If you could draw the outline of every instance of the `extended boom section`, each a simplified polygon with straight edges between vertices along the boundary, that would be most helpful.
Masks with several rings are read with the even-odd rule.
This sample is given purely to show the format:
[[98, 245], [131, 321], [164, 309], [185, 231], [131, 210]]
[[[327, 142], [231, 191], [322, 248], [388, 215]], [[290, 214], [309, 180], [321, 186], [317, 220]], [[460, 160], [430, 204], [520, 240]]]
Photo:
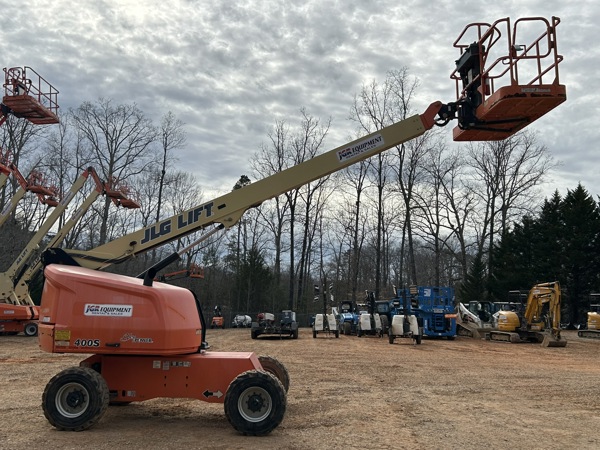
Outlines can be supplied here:
[[67, 250], [68, 255], [79, 265], [90, 268], [99, 269], [115, 263], [120, 263], [133, 256], [214, 224], [219, 224], [227, 228], [236, 224], [248, 209], [274, 197], [340, 170], [351, 165], [422, 135], [434, 125], [438, 114], [442, 108], [442, 102], [435, 102], [422, 114], [413, 116], [346, 144], [292, 167], [277, 173], [242, 188], [190, 209], [172, 217], [88, 251]]

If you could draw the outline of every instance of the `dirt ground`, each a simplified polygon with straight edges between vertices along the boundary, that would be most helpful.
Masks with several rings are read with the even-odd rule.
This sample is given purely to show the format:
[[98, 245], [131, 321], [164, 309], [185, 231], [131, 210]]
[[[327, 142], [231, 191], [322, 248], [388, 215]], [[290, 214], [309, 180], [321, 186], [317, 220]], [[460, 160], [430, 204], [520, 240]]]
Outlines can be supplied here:
[[37, 339], [20, 336], [0, 336], [0, 449], [168, 449], [190, 448], [235, 449], [261, 448], [268, 449], [484, 449], [600, 449], [600, 340], [582, 340], [573, 332], [563, 332], [569, 342], [566, 348], [543, 348], [536, 344], [508, 344], [459, 337], [454, 341], [425, 339], [421, 345], [413, 345], [411, 340], [399, 339], [391, 346], [386, 338], [320, 335], [314, 340], [310, 329], [303, 328], [297, 340], [260, 337], [252, 341], [249, 329], [207, 330], [207, 339], [213, 351], [253, 351], [258, 355], [272, 355], [286, 366], [291, 378], [284, 421], [267, 437], [249, 437], [238, 434], [229, 423], [221, 405], [186, 399], [158, 399], [126, 406], [111, 406], [97, 426], [82, 432], [56, 431], [45, 419], [41, 406], [42, 393], [48, 380], [62, 369], [77, 365], [85, 356], [48, 354], [38, 350]]

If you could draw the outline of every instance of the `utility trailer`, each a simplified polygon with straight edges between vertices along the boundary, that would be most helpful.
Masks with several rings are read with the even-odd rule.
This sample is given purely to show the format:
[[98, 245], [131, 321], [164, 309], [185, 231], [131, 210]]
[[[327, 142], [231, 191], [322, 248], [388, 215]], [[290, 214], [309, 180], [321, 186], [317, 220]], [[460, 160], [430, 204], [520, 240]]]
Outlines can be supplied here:
[[383, 327], [381, 318], [379, 313], [377, 312], [376, 307], [375, 293], [372, 291], [366, 291], [366, 310], [361, 310], [359, 316], [357, 330], [357, 337], [368, 336], [372, 336], [383, 337]]
[[330, 313], [328, 314], [316, 314], [312, 329], [313, 338], [316, 338], [319, 333], [323, 333], [327, 335], [333, 335], [337, 338], [339, 338], [340, 331], [339, 328], [338, 321], [334, 313]]
[[414, 311], [408, 295], [408, 290], [404, 289], [401, 291], [396, 290], [396, 297], [390, 301], [391, 309], [391, 319], [387, 334], [389, 343], [393, 345], [396, 338], [405, 338], [412, 339], [414, 344], [421, 345], [423, 334], [423, 319], [417, 316]]
[[274, 313], [259, 313], [257, 316], [257, 321], [252, 322], [251, 331], [251, 338], [256, 339], [261, 335], [276, 335], [280, 337], [288, 336], [294, 339], [298, 339], [298, 323], [296, 320], [296, 312], [289, 310], [283, 310], [279, 321], [276, 321]]

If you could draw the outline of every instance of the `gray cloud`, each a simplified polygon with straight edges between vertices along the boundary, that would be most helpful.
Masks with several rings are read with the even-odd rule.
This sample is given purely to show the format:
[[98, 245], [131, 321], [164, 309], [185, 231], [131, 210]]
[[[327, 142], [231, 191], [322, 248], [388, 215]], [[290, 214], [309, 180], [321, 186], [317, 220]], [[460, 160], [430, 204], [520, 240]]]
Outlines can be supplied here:
[[61, 108], [66, 109], [103, 97], [124, 103], [135, 103], [149, 116], [157, 121], [169, 110], [186, 123], [188, 147], [179, 153], [181, 167], [194, 173], [207, 191], [228, 191], [242, 173], [249, 173], [249, 157], [267, 138], [267, 131], [280, 119], [296, 120], [301, 107], [321, 119], [333, 118], [328, 147], [340, 146], [353, 132], [352, 125], [347, 119], [353, 96], [370, 80], [384, 81], [387, 71], [406, 67], [419, 79], [418, 106], [424, 108], [435, 100], [454, 101], [454, 84], [449, 78], [458, 55], [451, 44], [466, 24], [477, 21], [491, 22], [502, 17], [544, 16], [557, 15], [563, 20], [558, 29], [559, 51], [566, 57], [561, 66], [561, 81], [567, 85], [569, 101], [532, 126], [556, 158], [563, 161], [558, 178], [568, 188], [580, 181], [593, 193], [600, 192], [593, 158], [599, 131], [592, 123], [598, 108], [596, 85], [600, 61], [593, 17], [600, 17], [595, 1], [584, 0], [575, 7], [567, 2], [522, 0], [491, 5], [473, 1], [439, 4], [416, 1], [251, 1], [157, 1], [109, 0], [77, 3], [58, 0], [51, 2], [34, 1], [4, 4], [0, 25], [4, 33], [0, 46], [3, 67], [29, 65], [59, 88]]

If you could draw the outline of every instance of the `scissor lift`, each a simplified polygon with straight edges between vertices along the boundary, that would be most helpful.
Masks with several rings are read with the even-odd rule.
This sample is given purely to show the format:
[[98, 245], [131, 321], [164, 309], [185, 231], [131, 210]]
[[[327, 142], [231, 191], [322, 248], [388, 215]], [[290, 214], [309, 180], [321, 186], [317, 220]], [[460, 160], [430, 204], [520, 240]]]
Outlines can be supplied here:
[[[453, 129], [454, 141], [488, 141], [505, 139], [539, 118], [566, 100], [566, 88], [559, 83], [558, 64], [564, 59], [558, 52], [556, 42], [556, 27], [560, 22], [560, 18], [552, 17], [551, 21], [538, 17], [517, 19], [512, 27], [509, 18], [500, 19], [492, 24], [474, 23], [466, 26], [453, 45], [460, 50], [460, 56], [456, 63], [456, 70], [450, 75], [456, 82], [459, 125]], [[471, 41], [473, 33], [477, 40]], [[541, 30], [541, 35], [534, 33]]]
[[5, 80], [3, 85], [4, 89], [4, 95], [2, 101], [2, 107], [0, 117], [0, 126], [6, 119], [8, 114], [12, 114], [16, 117], [26, 119], [32, 123], [41, 125], [50, 124], [54, 124], [59, 122], [57, 115], [58, 106], [57, 101], [58, 91], [34, 70], [27, 66], [22, 67], [4, 68]]

